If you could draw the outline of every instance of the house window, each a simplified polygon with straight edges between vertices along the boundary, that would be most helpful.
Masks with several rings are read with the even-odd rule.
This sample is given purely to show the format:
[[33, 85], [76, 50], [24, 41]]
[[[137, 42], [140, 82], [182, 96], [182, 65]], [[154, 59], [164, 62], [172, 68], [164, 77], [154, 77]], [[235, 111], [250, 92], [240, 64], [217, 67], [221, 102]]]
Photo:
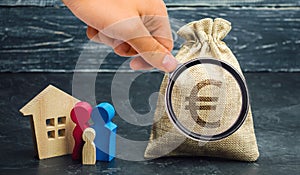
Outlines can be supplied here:
[[66, 134], [66, 116], [61, 116], [54, 118], [46, 119], [46, 126], [48, 131], [47, 132], [47, 136], [49, 140], [59, 138], [65, 138]]
[[55, 126], [54, 119], [55, 118], [50, 118], [52, 119], [47, 119], [46, 121], [46, 125], [47, 127], [51, 127]]
[[66, 117], [64, 116], [62, 117], [58, 117], [58, 125], [65, 125], [66, 123]]
[[52, 131], [48, 131], [47, 133], [48, 135], [48, 139], [55, 139], [55, 131], [53, 129]]
[[58, 132], [58, 137], [60, 138], [65, 137], [65, 129], [59, 129]]

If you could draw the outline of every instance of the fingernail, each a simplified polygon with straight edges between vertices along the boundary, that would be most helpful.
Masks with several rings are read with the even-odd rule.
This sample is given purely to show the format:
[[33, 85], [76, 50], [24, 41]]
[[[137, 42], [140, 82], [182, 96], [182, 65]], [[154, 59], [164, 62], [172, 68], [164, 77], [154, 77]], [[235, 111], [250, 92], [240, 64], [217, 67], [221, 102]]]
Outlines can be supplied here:
[[170, 72], [174, 71], [178, 64], [178, 61], [171, 55], [167, 54], [164, 58], [162, 64], [162, 66], [167, 70], [165, 71]]

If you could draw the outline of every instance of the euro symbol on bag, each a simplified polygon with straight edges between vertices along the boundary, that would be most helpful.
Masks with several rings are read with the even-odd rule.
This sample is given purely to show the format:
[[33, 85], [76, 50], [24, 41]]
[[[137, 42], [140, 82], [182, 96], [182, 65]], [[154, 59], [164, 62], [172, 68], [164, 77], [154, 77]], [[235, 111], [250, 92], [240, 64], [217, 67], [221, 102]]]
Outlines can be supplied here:
[[202, 81], [195, 85], [192, 90], [190, 96], [185, 99], [189, 104], [185, 107], [185, 109], [190, 111], [192, 117], [196, 123], [203, 127], [212, 128], [216, 128], [220, 127], [220, 120], [219, 120], [216, 122], [207, 122], [200, 118], [197, 111], [200, 110], [216, 110], [217, 105], [198, 105], [195, 103], [200, 102], [218, 102], [219, 98], [220, 97], [214, 97], [198, 96], [199, 91], [203, 88], [207, 86], [212, 85], [217, 86], [219, 89], [222, 85], [222, 82], [220, 81], [215, 80], [211, 79], [207, 79], [207, 80]]

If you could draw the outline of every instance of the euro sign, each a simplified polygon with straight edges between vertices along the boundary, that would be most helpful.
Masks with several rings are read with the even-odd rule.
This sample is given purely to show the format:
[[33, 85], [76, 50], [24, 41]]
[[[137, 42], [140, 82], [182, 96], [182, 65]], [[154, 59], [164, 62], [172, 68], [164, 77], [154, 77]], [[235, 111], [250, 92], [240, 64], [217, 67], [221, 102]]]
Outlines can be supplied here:
[[214, 97], [198, 96], [198, 94], [200, 91], [202, 89], [207, 86], [211, 85], [215, 86], [219, 88], [222, 86], [222, 82], [220, 81], [209, 79], [202, 81], [195, 85], [192, 90], [190, 96], [185, 99], [189, 104], [185, 107], [185, 109], [190, 111], [192, 117], [196, 123], [203, 127], [212, 128], [216, 128], [220, 127], [220, 120], [219, 120], [216, 122], [209, 122], [205, 121], [199, 117], [198, 112], [198, 110], [216, 110], [217, 106], [215, 105], [197, 105], [197, 102], [218, 102], [219, 98], [218, 97]]

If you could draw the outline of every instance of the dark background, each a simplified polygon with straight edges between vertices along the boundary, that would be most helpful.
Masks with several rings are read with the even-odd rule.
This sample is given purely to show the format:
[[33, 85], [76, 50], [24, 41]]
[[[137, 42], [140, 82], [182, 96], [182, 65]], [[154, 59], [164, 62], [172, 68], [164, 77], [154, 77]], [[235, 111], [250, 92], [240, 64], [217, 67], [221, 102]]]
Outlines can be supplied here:
[[[246, 77], [250, 94], [257, 139], [261, 156], [256, 163], [248, 163], [212, 158], [164, 158], [150, 161], [134, 162], [117, 159], [110, 163], [98, 162], [96, 166], [86, 167], [67, 156], [40, 161], [34, 157], [33, 146], [28, 118], [23, 117], [18, 111], [30, 99], [50, 83], [69, 93], [72, 93], [72, 79], [76, 63], [83, 49], [91, 56], [76, 70], [85, 74], [98, 72], [96, 84], [96, 102], [111, 101], [111, 85], [112, 79], [117, 69], [128, 74], [134, 74], [126, 65], [120, 66], [126, 59], [117, 56], [101, 45], [92, 45], [100, 49], [100, 55], [93, 54], [93, 49], [85, 46], [88, 40], [85, 34], [86, 26], [70, 13], [68, 9], [58, 0], [0, 0], [0, 128], [0, 174], [129, 174], [300, 174], [300, 146], [299, 120], [300, 106], [300, 34], [300, 0], [170, 0], [166, 0], [173, 29], [177, 30], [182, 24], [208, 17], [212, 18], [221, 17], [232, 22], [233, 29], [225, 41], [235, 54], [241, 65]], [[145, 73], [135, 80], [130, 90], [130, 103], [138, 113], [147, 113], [149, 109], [148, 98], [151, 93], [158, 91], [163, 74], [157, 71]], [[118, 126], [118, 134], [129, 139], [138, 140], [147, 140], [150, 133], [150, 127], [141, 127], [128, 124], [117, 115], [114, 121]], [[175, 44], [174, 55], [180, 46], [180, 39]], [[94, 69], [102, 61], [101, 68]]]

